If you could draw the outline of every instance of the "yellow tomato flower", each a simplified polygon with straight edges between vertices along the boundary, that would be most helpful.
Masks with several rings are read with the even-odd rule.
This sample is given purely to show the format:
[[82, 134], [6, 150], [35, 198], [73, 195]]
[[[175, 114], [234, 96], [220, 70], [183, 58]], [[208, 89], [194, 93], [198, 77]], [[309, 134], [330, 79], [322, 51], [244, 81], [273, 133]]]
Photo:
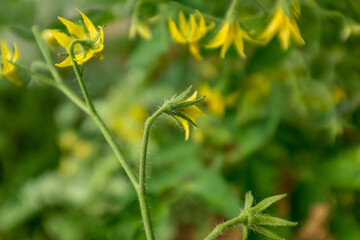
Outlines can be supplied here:
[[168, 23], [170, 32], [172, 37], [177, 43], [184, 44], [188, 44], [190, 52], [193, 56], [199, 60], [203, 59], [200, 54], [199, 45], [199, 40], [206, 34], [208, 30], [214, 26], [212, 24], [206, 25], [205, 19], [201, 13], [197, 10], [195, 11], [199, 18], [199, 22], [197, 24], [196, 18], [194, 14], [190, 14], [189, 21], [187, 21], [183, 12], [181, 10], [179, 13], [179, 29], [173, 20], [169, 17]]
[[[203, 116], [207, 116], [197, 107], [198, 106], [192, 105], [191, 106], [180, 109], [179, 112], [184, 115], [188, 118], [194, 123], [196, 124], [196, 118]], [[179, 116], [175, 116], [175, 117], [185, 132], [185, 140], [188, 140], [189, 136], [190, 129], [189, 128], [189, 121]], [[194, 101], [197, 97], [197, 91], [195, 91], [192, 96], [182, 102]], [[195, 126], [194, 126], [195, 128], [197, 127]]]
[[[51, 33], [62, 47], [65, 48], [68, 53], [70, 44], [75, 40], [88, 40], [90, 44], [75, 44], [74, 49], [75, 61], [79, 64], [83, 63], [87, 61], [94, 56], [102, 58], [102, 55], [99, 53], [103, 50], [104, 44], [103, 46], [104, 36], [102, 26], [98, 26], [99, 32], [95, 27], [89, 18], [84, 14], [80, 10], [76, 9], [82, 16], [84, 25], [79, 25], [72, 22], [61, 17], [58, 17], [61, 22], [66, 26], [70, 36], [64, 33], [54, 30], [50, 30]], [[72, 66], [72, 61], [69, 55], [63, 62], [55, 65], [59, 67], [63, 67]]]
[[129, 36], [130, 39], [134, 39], [137, 33], [141, 38], [148, 40], [149, 40], [153, 37], [152, 36], [148, 23], [144, 21], [137, 19], [133, 19], [130, 27]]
[[225, 111], [226, 105], [226, 101], [224, 97], [218, 89], [212, 90], [208, 84], [204, 84], [200, 85], [199, 90], [201, 94], [202, 95], [206, 96], [205, 101], [206, 104], [208, 109], [216, 115], [219, 116], [223, 116]]
[[3, 74], [6, 78], [12, 82], [17, 85], [21, 85], [21, 84], [20, 80], [19, 80], [15, 70], [15, 66], [11, 63], [8, 61], [15, 62], [18, 60], [19, 54], [18, 56], [18, 51], [16, 43], [14, 43], [14, 51], [12, 54], [4, 42], [0, 40], [1, 46], [2, 60], [3, 66], [0, 65], [0, 78], [1, 78]]
[[[276, 11], [272, 19], [269, 24], [264, 31], [260, 36], [259, 39], [265, 41], [267, 44], [278, 32], [278, 37], [280, 41], [283, 50], [287, 50], [290, 44], [291, 36], [294, 38], [297, 43], [301, 45], [305, 44], [305, 43], [300, 33], [300, 31], [295, 19], [295, 17], [289, 18], [284, 12], [280, 5]], [[299, 13], [295, 12], [295, 16]]]
[[247, 57], [246, 56], [244, 52], [244, 40], [251, 41], [255, 41], [245, 32], [247, 31], [242, 30], [239, 24], [236, 20], [226, 20], [223, 24], [219, 31], [213, 39], [207, 44], [207, 48], [217, 48], [221, 46], [222, 46], [220, 55], [222, 59], [223, 58], [224, 58], [227, 51], [232, 43], [234, 43], [236, 49], [239, 55], [243, 57]]

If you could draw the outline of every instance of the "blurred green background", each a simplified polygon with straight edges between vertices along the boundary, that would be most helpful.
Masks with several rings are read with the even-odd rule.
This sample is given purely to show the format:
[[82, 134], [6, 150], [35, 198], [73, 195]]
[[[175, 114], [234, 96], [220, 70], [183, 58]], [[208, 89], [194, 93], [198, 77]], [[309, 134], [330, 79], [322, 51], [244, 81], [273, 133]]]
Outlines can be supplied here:
[[[85, 79], [98, 110], [114, 134], [126, 157], [137, 168], [141, 135], [144, 121], [162, 102], [191, 85], [207, 98], [201, 107], [208, 116], [198, 120], [199, 129], [191, 131], [189, 141], [184, 141], [184, 134], [166, 118], [159, 120], [152, 132], [149, 153], [148, 189], [153, 220], [157, 239], [203, 239], [216, 224], [239, 213], [244, 195], [250, 189], [257, 201], [274, 194], [288, 193], [288, 197], [274, 206], [268, 213], [301, 223], [298, 227], [274, 229], [283, 237], [296, 240], [360, 240], [360, 24], [360, 0], [336, 0], [300, 1], [302, 10], [298, 23], [306, 45], [302, 47], [292, 45], [288, 51], [282, 51], [277, 37], [265, 46], [245, 45], [246, 59], [241, 59], [231, 47], [225, 59], [219, 59], [219, 51], [202, 49], [203, 61], [198, 61], [190, 55], [186, 46], [174, 44], [167, 28], [167, 17], [177, 18], [178, 8], [164, 4], [149, 7], [147, 14], [151, 17], [152, 40], [128, 40], [132, 1], [110, 0], [97, 1], [93, 0], [0, 0], [0, 38], [10, 46], [15, 40], [19, 47], [22, 64], [35, 67], [42, 59], [31, 33], [31, 26], [37, 24], [41, 29], [63, 28], [56, 16], [74, 20], [81, 19], [75, 8], [79, 8], [97, 25], [105, 25], [104, 60], [94, 59], [85, 65]], [[32, 81], [30, 76], [18, 71], [22, 79], [30, 83], [25, 87], [17, 87], [3, 78], [0, 82], [0, 240], [50, 239], [69, 240], [92, 239], [145, 239], [136, 195], [123, 171], [93, 122], [65, 97], [53, 88]], [[261, 2], [267, 11], [274, 7], [274, 1], [265, 0], [251, 1], [240, 2], [240, 19], [247, 28], [260, 32], [270, 20], [272, 11], [264, 12], [257, 2]], [[180, 1], [207, 14], [222, 17], [230, 1]], [[80, 95], [74, 73], [71, 68], [60, 69], [68, 85]], [[242, 230], [234, 229], [220, 239], [240, 239]], [[61, 49], [55, 48], [53, 53], [57, 63], [62, 59], [55, 54]], [[260, 235], [252, 234], [249, 239], [263, 239]]]

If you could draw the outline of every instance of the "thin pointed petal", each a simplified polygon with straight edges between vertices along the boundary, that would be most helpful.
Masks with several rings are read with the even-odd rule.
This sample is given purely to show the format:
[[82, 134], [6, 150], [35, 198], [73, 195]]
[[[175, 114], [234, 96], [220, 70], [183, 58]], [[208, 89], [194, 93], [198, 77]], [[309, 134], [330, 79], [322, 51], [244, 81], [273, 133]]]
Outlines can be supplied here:
[[189, 43], [189, 50], [194, 57], [198, 60], [202, 60], [202, 58], [200, 54], [199, 46], [198, 42], [192, 42], [194, 43]]
[[206, 21], [204, 17], [201, 13], [201, 12], [197, 10], [195, 11], [199, 16], [199, 22], [197, 34], [194, 40], [194, 41], [198, 41], [200, 39], [206, 34], [207, 30], [208, 30], [206, 25]]
[[231, 28], [229, 32], [221, 49], [221, 53], [220, 54], [221, 58], [224, 58], [227, 51], [231, 44], [234, 40], [235, 36], [235, 29], [234, 24], [236, 23], [233, 23]]
[[13, 62], [16, 62], [17, 61], [19, 57], [18, 48], [16, 43], [14, 43], [14, 49], [13, 60], [12, 58]]
[[199, 92], [195, 91], [190, 97], [185, 100], [186, 101], [194, 101], [197, 97], [197, 93]]
[[65, 67], [72, 66], [72, 62], [70, 57], [67, 57], [63, 62], [56, 64], [54, 64], [58, 67]]
[[82, 16], [85, 26], [88, 32], [89, 32], [90, 38], [91, 39], [95, 38], [98, 33], [98, 32], [90, 19], [82, 12], [78, 9], [76, 9]]
[[152, 38], [152, 35], [149, 27], [147, 23], [141, 22], [142, 23], [138, 23], [136, 27], [137, 27], [137, 31], [139, 34], [143, 39], [147, 39], [148, 40]]
[[176, 117], [176, 118], [181, 125], [183, 129], [185, 132], [185, 140], [188, 140], [189, 136], [189, 131], [190, 131], [189, 127], [189, 123], [184, 119], [179, 117]]
[[288, 18], [287, 20], [281, 28], [280, 28], [278, 36], [283, 50], [287, 50], [290, 44], [290, 29], [289, 22]]
[[216, 48], [224, 44], [225, 41], [229, 32], [229, 23], [227, 22], [225, 22], [219, 31], [216, 35], [206, 46], [208, 48]]
[[8, 48], [4, 42], [2, 40], [1, 42], [1, 46], [2, 58], [3, 60], [6, 59], [10, 58], [11, 56], [10, 52]]
[[186, 37], [188, 35], [189, 31], [189, 25], [187, 21], [183, 12], [184, 11], [180, 11], [179, 14], [179, 25], [181, 34]]
[[197, 40], [196, 39], [198, 32], [198, 26], [194, 15], [192, 13], [190, 16], [190, 32], [188, 38], [189, 42], [193, 42]]
[[283, 23], [284, 14], [280, 6], [276, 11], [274, 16], [269, 24], [264, 31], [259, 37], [259, 39], [263, 40], [267, 43], [268, 42], [273, 38], [276, 33], [276, 32]]
[[244, 52], [244, 46], [243, 35], [244, 35], [242, 30], [241, 30], [239, 26], [236, 26], [235, 31], [234, 43], [237, 51], [240, 56], [245, 57], [246, 57], [245, 53]]
[[68, 51], [68, 48], [70, 44], [76, 38], [71, 37], [64, 33], [55, 31], [54, 30], [50, 30], [51, 33], [57, 41], [62, 47]]
[[292, 34], [293, 37], [294, 35], [295, 40], [298, 44], [303, 45], [305, 44], [305, 42], [302, 37], [300, 31], [300, 30], [295, 20], [296, 19], [291, 19], [290, 22], [290, 30]]
[[67, 27], [67, 28], [70, 34], [76, 36], [78, 38], [85, 38], [86, 34], [85, 35], [84, 27], [74, 23], [64, 18], [60, 17], [57, 18]]
[[175, 23], [170, 17], [168, 21], [169, 29], [173, 39], [177, 42], [183, 44], [187, 43], [186, 42], [185, 38], [182, 35], [177, 28]]

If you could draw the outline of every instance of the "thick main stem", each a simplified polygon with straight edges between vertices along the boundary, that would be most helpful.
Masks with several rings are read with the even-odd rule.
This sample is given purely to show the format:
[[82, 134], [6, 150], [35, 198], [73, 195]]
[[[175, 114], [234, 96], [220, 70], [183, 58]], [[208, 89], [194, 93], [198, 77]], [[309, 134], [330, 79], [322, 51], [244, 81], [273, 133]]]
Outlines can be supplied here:
[[147, 199], [146, 188], [146, 164], [148, 144], [151, 127], [155, 120], [167, 109], [168, 106], [166, 102], [162, 107], [157, 110], [153, 115], [146, 120], [144, 130], [142, 142], [140, 162], [139, 177], [139, 186], [138, 195], [141, 212], [145, 230], [146, 236], [148, 240], [153, 240], [155, 239], [153, 231]]
[[138, 191], [138, 181], [137, 177], [130, 166], [128, 162], [123, 157], [119, 148], [109, 130], [101, 118], [98, 114], [93, 104], [84, 81], [78, 64], [75, 60], [74, 52], [74, 48], [75, 44], [77, 44], [81, 41], [75, 40], [70, 44], [69, 49], [69, 55], [71, 59], [79, 84], [87, 105], [89, 109], [89, 114], [92, 118], [100, 130], [113, 151], [120, 163], [124, 169], [136, 191]]

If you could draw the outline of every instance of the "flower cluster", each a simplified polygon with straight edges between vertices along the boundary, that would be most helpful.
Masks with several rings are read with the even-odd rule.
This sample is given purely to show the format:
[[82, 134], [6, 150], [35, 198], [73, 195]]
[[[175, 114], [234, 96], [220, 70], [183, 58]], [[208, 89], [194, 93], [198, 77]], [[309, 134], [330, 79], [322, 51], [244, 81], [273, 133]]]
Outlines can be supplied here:
[[[104, 45], [103, 44], [104, 39], [103, 28], [100, 26], [98, 26], [99, 32], [95, 27], [89, 18], [84, 14], [80, 10], [76, 9], [82, 16], [83, 21], [83, 25], [79, 25], [72, 22], [61, 17], [59, 19], [66, 27], [70, 35], [56, 30], [50, 30], [50, 32], [57, 41], [67, 52], [69, 56], [62, 62], [55, 65], [59, 67], [63, 67], [72, 66], [72, 60], [76, 61], [76, 63], [81, 64], [87, 61], [93, 57], [98, 57], [102, 60], [102, 56], [100, 53], [103, 49]], [[71, 45], [75, 41], [77, 41], [73, 49], [74, 59], [71, 59], [69, 49]]]
[[283, 50], [287, 50], [290, 44], [290, 40], [291, 36], [294, 38], [297, 43], [301, 45], [306, 44], [301, 36], [300, 31], [295, 19], [296, 13], [294, 17], [290, 18], [285, 14], [281, 6], [278, 6], [272, 19], [269, 24], [259, 38], [267, 43], [278, 33], [278, 37], [280, 41]]
[[20, 85], [21, 83], [16, 73], [14, 64], [18, 59], [19, 56], [17, 46], [14, 42], [14, 50], [12, 53], [3, 41], [0, 41], [2, 57], [1, 58], [3, 67], [0, 63], [0, 78], [4, 75], [6, 78], [12, 82], [17, 85]]
[[200, 54], [198, 41], [206, 34], [209, 29], [213, 28], [213, 24], [207, 25], [204, 17], [199, 11], [195, 11], [200, 21], [197, 24], [196, 18], [194, 14], [190, 14], [189, 21], [187, 21], [183, 12], [184, 11], [179, 11], [179, 29], [173, 20], [169, 18], [168, 22], [171, 35], [173, 39], [177, 42], [181, 44], [188, 44], [191, 54], [199, 60], [203, 59]]
[[[278, 3], [278, 7], [276, 8], [271, 20], [263, 32], [257, 37], [252, 37], [241, 25], [237, 17], [235, 12], [236, 2], [232, 1], [235, 3], [231, 5], [225, 19], [221, 24], [218, 31], [210, 42], [203, 45], [207, 48], [217, 48], [221, 47], [220, 55], [223, 59], [230, 46], [234, 44], [236, 50], [241, 57], [246, 57], [244, 50], [244, 40], [249, 42], [261, 44], [267, 44], [277, 33], [283, 50], [288, 50], [292, 37], [300, 46], [305, 43], [300, 33], [296, 20], [300, 13], [300, 6], [293, 6], [291, 16], [286, 15], [282, 5]], [[213, 23], [207, 25], [204, 16], [197, 10], [195, 10], [195, 14], [190, 14], [188, 23], [183, 12], [179, 11], [179, 27], [177, 27], [174, 21], [170, 18], [168, 23], [170, 32], [173, 39], [180, 44], [187, 44], [191, 53], [196, 59], [201, 60], [199, 41], [214, 27]], [[199, 22], [197, 22], [195, 16], [198, 16]]]

